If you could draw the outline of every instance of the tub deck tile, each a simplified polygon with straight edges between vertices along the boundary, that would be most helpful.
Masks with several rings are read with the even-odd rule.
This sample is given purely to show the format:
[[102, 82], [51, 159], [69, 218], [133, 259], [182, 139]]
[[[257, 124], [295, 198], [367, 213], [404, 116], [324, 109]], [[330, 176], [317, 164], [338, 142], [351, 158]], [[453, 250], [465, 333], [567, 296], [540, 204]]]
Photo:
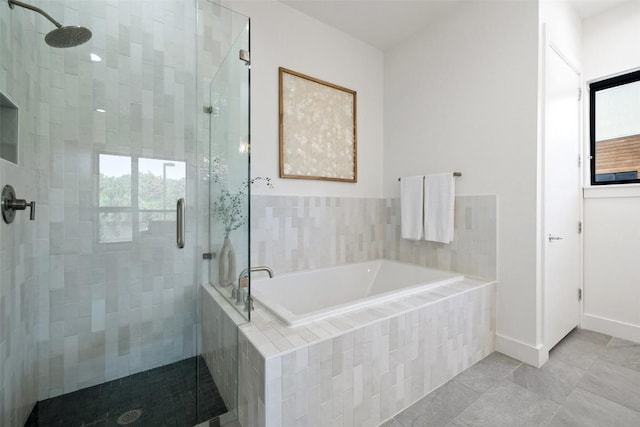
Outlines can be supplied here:
[[255, 304], [256, 308], [253, 313], [251, 323], [241, 326], [261, 354], [265, 357], [270, 357], [287, 352], [347, 333], [363, 326], [377, 322], [404, 313], [410, 313], [435, 303], [443, 299], [471, 291], [476, 288], [493, 283], [477, 279], [466, 278], [460, 281], [430, 289], [383, 303], [293, 327], [287, 326], [274, 315], [265, 307], [258, 303]]
[[434, 295], [426, 293], [420, 293], [414, 295], [414, 300], [421, 303], [421, 305], [425, 305], [429, 303], [432, 303], [438, 300], [439, 298]]
[[461, 293], [460, 292], [453, 289], [447, 288], [446, 285], [444, 286], [440, 286], [436, 288], [432, 289], [429, 290], [430, 293], [440, 298], [444, 298], [452, 296], [456, 294]]
[[407, 307], [408, 309], [413, 310], [423, 306], [424, 304], [422, 301], [417, 298], [413, 298], [403, 302]]
[[309, 344], [301, 335], [297, 334], [290, 334], [289, 336], [285, 337], [290, 344], [295, 348], [303, 346]]
[[343, 315], [344, 316], [338, 316], [331, 318], [327, 319], [327, 321], [338, 329], [339, 333], [342, 333], [350, 329], [351, 329], [351, 324], [347, 322], [347, 318]]
[[[306, 343], [312, 343], [318, 341], [322, 339], [318, 332], [319, 332], [319, 328], [312, 329], [306, 326], [298, 327], [296, 332], [304, 339]], [[331, 335], [327, 335], [327, 337], [329, 336]]]
[[322, 330], [323, 332], [327, 332], [331, 336], [339, 334], [341, 331], [326, 320], [319, 320], [312, 325], [312, 327]]
[[374, 310], [366, 310], [357, 316], [362, 320], [362, 321], [368, 323], [376, 321], [381, 319], [380, 315]]
[[378, 314], [380, 319], [388, 317], [394, 314], [394, 310], [387, 304], [382, 304], [371, 308], [372, 311]]
[[328, 338], [335, 335], [340, 333], [340, 329], [334, 326], [326, 320], [321, 320], [314, 323], [310, 328], [313, 328], [313, 332], [317, 335], [322, 338]]
[[291, 345], [276, 329], [271, 328], [264, 330], [264, 333], [271, 342], [279, 351], [284, 352], [292, 349]]
[[477, 287], [477, 284], [463, 280], [463, 281], [456, 282], [445, 285], [443, 286], [458, 292], [464, 292], [473, 289]]
[[261, 347], [265, 345], [270, 343], [270, 341], [256, 326], [252, 325], [248, 325], [242, 328], [242, 329], [247, 338], [255, 345], [258, 347]]

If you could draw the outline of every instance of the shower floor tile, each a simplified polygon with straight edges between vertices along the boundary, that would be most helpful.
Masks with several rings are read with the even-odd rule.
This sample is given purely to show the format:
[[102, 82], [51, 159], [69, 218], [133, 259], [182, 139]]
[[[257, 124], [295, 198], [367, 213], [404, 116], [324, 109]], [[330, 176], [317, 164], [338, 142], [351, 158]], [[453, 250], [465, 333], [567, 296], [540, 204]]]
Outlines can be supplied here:
[[193, 357], [182, 361], [56, 397], [38, 402], [24, 427], [48, 427], [119, 426], [118, 418], [128, 411], [139, 409], [142, 412], [138, 419], [127, 425], [137, 427], [153, 426], [190, 427], [227, 412], [225, 405], [203, 359], [199, 357]]

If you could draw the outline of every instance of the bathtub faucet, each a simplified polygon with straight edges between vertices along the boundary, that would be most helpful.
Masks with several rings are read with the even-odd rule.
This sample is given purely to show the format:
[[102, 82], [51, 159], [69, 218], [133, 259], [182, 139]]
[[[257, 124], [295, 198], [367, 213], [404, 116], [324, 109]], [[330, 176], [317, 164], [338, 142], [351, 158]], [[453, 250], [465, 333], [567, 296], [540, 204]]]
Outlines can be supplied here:
[[257, 266], [245, 269], [240, 273], [239, 278], [247, 277], [248, 276], [250, 272], [257, 272], [262, 271], [267, 272], [270, 278], [273, 278], [274, 276], [273, 270], [270, 267], [266, 266]]
[[[242, 280], [248, 277], [250, 273], [263, 271], [267, 273], [271, 279], [274, 275], [273, 271], [270, 267], [264, 266], [254, 266], [256, 267], [246, 268], [242, 270], [238, 277], [237, 287], [236, 285], [232, 290], [232, 298], [236, 298], [236, 304], [240, 304], [244, 302], [244, 296], [246, 292], [242, 289], [246, 286], [242, 286]], [[246, 304], [249, 304], [248, 300]]]

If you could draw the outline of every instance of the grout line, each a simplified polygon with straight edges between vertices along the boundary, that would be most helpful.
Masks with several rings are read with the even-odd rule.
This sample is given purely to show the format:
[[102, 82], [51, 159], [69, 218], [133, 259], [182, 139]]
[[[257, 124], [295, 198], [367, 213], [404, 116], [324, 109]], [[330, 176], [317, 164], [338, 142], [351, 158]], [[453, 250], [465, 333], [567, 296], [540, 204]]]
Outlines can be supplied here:
[[[493, 386], [481, 393], [479, 393], [478, 397], [475, 399], [466, 407], [450, 420], [448, 424], [446, 426], [450, 425], [466, 412], [470, 408], [483, 397], [491, 390], [498, 386], [496, 385], [497, 386]], [[467, 388], [472, 391], [476, 391], [469, 387], [464, 384], [461, 383], [459, 384]], [[459, 374], [450, 381], [452, 381], [457, 377], [461, 374]]]
[[[564, 408], [564, 404], [560, 405], [558, 405], [558, 407], [551, 417], [549, 419], [544, 425], [543, 427], [545, 427], [549, 426], [554, 419], [556, 415], [560, 412], [560, 410]], [[573, 393], [573, 390], [572, 391]]]
[[[514, 369], [509, 372], [503, 377], [500, 379], [505, 379], [505, 380], [518, 369], [523, 365], [523, 362], [520, 362]], [[514, 383], [515, 385], [515, 382]]]

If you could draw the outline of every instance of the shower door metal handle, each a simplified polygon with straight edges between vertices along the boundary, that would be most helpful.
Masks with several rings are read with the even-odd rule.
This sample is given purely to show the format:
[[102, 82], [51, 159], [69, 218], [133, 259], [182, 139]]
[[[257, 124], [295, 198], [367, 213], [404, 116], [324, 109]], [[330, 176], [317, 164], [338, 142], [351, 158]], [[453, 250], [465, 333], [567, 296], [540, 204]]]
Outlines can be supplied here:
[[184, 223], [185, 219], [185, 202], [184, 198], [180, 198], [177, 202], [176, 214], [177, 222], [177, 227], [176, 231], [177, 236], [176, 239], [177, 247], [181, 249], [185, 247], [185, 227]]

